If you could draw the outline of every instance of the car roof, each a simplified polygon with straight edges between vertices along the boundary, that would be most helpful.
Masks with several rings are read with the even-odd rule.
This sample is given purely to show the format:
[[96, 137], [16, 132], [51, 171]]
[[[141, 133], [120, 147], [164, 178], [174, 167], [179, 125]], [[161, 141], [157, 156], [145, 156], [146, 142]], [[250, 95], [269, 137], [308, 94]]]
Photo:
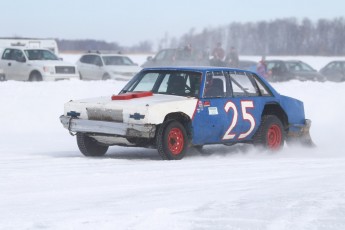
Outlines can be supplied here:
[[85, 53], [81, 56], [89, 55], [93, 55], [106, 56], [112, 56], [125, 57], [129, 57], [127, 56], [122, 54], [114, 53], [103, 53], [91, 52], [89, 53]]
[[223, 67], [205, 66], [181, 66], [175, 67], [177, 66], [174, 66], [170, 67], [148, 67], [143, 69], [148, 70], [172, 70], [197, 71], [230, 71], [228, 70], [234, 71], [249, 72], [251, 72], [246, 70], [233, 68]]
[[9, 46], [7, 47], [1, 47], [1, 50], [9, 49], [13, 49], [26, 50], [46, 50], [51, 51], [51, 50], [44, 48], [39, 48], [23, 47], [13, 46]]
[[254, 74], [259, 78], [260, 78], [262, 82], [266, 85], [273, 94], [275, 96], [279, 95], [275, 89], [268, 83], [266, 79], [265, 79], [261, 76], [251, 71], [247, 70], [240, 69], [234, 68], [224, 67], [204, 66], [199, 66], [191, 67], [185, 66], [187, 67], [180, 66], [178, 67], [147, 67], [142, 69], [141, 72], [146, 71], [154, 70], [171, 71], [192, 71], [197, 72], [216, 71], [234, 71], [245, 72], [249, 73]]
[[274, 59], [268, 59], [270, 60], [266, 60], [266, 62], [275, 62], [273, 61], [278, 62], [304, 62], [300, 60], [288, 60]]

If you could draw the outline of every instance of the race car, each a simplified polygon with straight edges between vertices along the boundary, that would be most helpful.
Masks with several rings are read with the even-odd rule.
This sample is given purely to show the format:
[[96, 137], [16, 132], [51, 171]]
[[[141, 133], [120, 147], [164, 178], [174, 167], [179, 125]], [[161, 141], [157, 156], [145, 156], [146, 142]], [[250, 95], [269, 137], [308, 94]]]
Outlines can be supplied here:
[[213, 144], [221, 144], [230, 145], [238, 143], [249, 143], [275, 151], [283, 147], [285, 140], [290, 142], [297, 141], [309, 146], [313, 145], [309, 132], [311, 121], [305, 118], [303, 102], [293, 98], [281, 95], [263, 78], [250, 71], [218, 67], [166, 67], [164, 68], [145, 68], [132, 78], [118, 94], [105, 97], [69, 101], [64, 106], [64, 113], [60, 118], [61, 123], [72, 135], [76, 135], [77, 144], [82, 154], [86, 156], [101, 156], [105, 154], [110, 146], [114, 145], [156, 148], [162, 159], [167, 160], [180, 160], [187, 154], [189, 149], [194, 148], [201, 149], [204, 145]]

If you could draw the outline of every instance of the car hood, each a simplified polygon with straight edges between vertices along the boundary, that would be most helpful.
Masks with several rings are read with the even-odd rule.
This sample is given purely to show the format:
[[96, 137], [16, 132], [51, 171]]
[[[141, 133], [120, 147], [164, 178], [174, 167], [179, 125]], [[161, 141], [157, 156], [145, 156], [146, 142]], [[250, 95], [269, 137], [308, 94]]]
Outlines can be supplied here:
[[185, 97], [170, 95], [154, 94], [150, 96], [139, 98], [133, 98], [126, 100], [112, 100], [111, 96], [94, 98], [71, 101], [65, 104], [64, 115], [72, 111], [80, 114], [78, 118], [94, 120], [101, 120], [118, 122], [142, 124], [159, 124], [163, 122], [166, 115], [175, 112], [181, 112], [192, 118], [194, 112], [197, 104], [198, 99], [190, 97]]
[[140, 71], [142, 68], [136, 65], [108, 65], [104, 67], [109, 71], [118, 72], [135, 72], [135, 73]]
[[67, 62], [59, 60], [34, 60], [32, 61], [28, 61], [28, 63], [35, 63], [35, 66], [75, 66], [74, 64]]
[[128, 66], [130, 65], [107, 65], [109, 66], [105, 66], [105, 71], [109, 73], [111, 79], [118, 80], [127, 80], [131, 79], [134, 75], [141, 71], [142, 68], [136, 65]]

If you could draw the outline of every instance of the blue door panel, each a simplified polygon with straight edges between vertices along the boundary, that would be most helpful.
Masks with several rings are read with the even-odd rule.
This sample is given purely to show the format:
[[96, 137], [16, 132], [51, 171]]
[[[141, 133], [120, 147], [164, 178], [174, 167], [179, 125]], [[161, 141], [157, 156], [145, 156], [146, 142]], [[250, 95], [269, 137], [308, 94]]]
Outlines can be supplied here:
[[[244, 97], [240, 98], [226, 98], [200, 99], [192, 122], [193, 130], [193, 137], [192, 142], [194, 145], [198, 145], [216, 143], [227, 143], [251, 140], [261, 122], [261, 116], [265, 105], [268, 101], [272, 101], [272, 97]], [[228, 112], [226, 112], [226, 105], [229, 107]], [[233, 127], [230, 132], [228, 132], [231, 127]]]

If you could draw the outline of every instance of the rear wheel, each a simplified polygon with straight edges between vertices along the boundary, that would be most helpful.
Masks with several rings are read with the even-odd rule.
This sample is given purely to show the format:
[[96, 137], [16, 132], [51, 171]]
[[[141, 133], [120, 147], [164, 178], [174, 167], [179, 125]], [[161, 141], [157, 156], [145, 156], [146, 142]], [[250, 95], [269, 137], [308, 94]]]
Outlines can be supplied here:
[[275, 116], [273, 115], [266, 115], [262, 117], [262, 118], [260, 126], [257, 132], [254, 137], [254, 144], [259, 145], [271, 150], [278, 150], [282, 148], [284, 144], [285, 137], [285, 133], [282, 122]]
[[162, 124], [157, 133], [156, 139], [157, 149], [160, 156], [165, 160], [178, 160], [182, 159], [185, 155], [187, 151], [188, 147], [188, 137], [185, 129], [182, 124], [176, 121], [171, 121]]
[[107, 151], [109, 147], [107, 146], [102, 145], [94, 139], [83, 133], [77, 133], [76, 137], [79, 150], [81, 151], [83, 155], [88, 156], [103, 156]]

